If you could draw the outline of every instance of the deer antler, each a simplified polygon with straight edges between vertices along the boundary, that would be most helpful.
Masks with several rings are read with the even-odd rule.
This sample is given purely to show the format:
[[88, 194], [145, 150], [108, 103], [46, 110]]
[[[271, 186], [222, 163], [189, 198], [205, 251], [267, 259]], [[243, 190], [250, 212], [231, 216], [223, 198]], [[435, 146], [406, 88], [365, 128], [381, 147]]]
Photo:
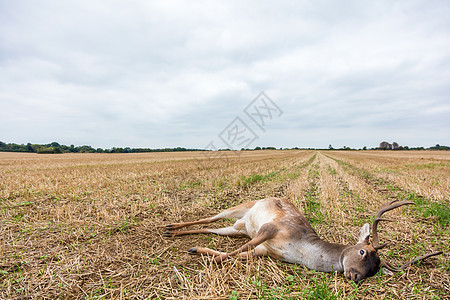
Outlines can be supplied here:
[[373, 242], [372, 244], [375, 249], [381, 249], [387, 245], [387, 243], [382, 245], [380, 245], [379, 239], [378, 237], [377, 228], [379, 221], [390, 221], [392, 220], [380, 218], [386, 212], [402, 206], [404, 205], [408, 205], [415, 204], [414, 202], [408, 201], [404, 201], [398, 202], [398, 200], [394, 200], [389, 202], [382, 205], [379, 209], [378, 213], [377, 213], [373, 222], [372, 229]]
[[[377, 228], [379, 221], [392, 221], [388, 219], [380, 218], [386, 212], [405, 205], [410, 205], [416, 203], [409, 201], [404, 201], [398, 202], [398, 200], [394, 200], [389, 202], [382, 205], [379, 209], [373, 222], [372, 229], [373, 242], [373, 246], [376, 250], [381, 249], [389, 243], [386, 243], [381, 245], [379, 241], [378, 235]], [[409, 266], [419, 261], [424, 260], [430, 257], [442, 254], [442, 251], [437, 251], [427, 254], [423, 255], [412, 260], [404, 264], [398, 268], [394, 266], [389, 263], [384, 261], [381, 263], [381, 267], [384, 267], [389, 270], [393, 272], [399, 272], [406, 269]]]
[[429, 253], [416, 258], [404, 264], [400, 267], [398, 268], [393, 266], [389, 263], [384, 261], [381, 263], [381, 267], [384, 267], [389, 270], [393, 272], [399, 272], [406, 269], [409, 266], [419, 261], [424, 260], [430, 257], [442, 254], [444, 252], [440, 251], [436, 251], [436, 252]]

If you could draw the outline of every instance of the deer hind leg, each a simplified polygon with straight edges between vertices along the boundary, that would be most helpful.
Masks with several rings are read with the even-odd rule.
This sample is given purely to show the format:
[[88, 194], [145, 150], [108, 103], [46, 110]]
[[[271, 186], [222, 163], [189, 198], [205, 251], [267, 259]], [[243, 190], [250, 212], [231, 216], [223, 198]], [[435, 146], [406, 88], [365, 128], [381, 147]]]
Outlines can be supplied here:
[[228, 209], [212, 217], [208, 218], [201, 219], [197, 221], [180, 223], [174, 223], [166, 225], [166, 229], [171, 230], [179, 229], [188, 226], [200, 224], [207, 224], [226, 218], [235, 218], [239, 219], [243, 217], [253, 206], [257, 201], [252, 201], [250, 202], [244, 203], [234, 207]]
[[247, 232], [245, 228], [245, 223], [244, 221], [240, 219], [233, 226], [225, 227], [226, 228], [208, 229], [209, 228], [194, 230], [187, 230], [183, 231], [179, 230], [173, 230], [164, 232], [164, 236], [167, 237], [172, 237], [181, 235], [196, 234], [207, 233], [211, 233], [219, 235], [234, 236], [247, 236]]
[[237, 255], [242, 258], [249, 258], [249, 253], [247, 252], [253, 251], [254, 255], [259, 256], [268, 254], [268, 250], [262, 243], [274, 237], [277, 231], [277, 229], [275, 225], [271, 223], [265, 223], [259, 230], [256, 236], [250, 241], [236, 250], [229, 253], [221, 252], [216, 251], [208, 248], [198, 247], [190, 249], [189, 252], [191, 254], [202, 254], [215, 256], [215, 260], [219, 262], [222, 261], [231, 256]]

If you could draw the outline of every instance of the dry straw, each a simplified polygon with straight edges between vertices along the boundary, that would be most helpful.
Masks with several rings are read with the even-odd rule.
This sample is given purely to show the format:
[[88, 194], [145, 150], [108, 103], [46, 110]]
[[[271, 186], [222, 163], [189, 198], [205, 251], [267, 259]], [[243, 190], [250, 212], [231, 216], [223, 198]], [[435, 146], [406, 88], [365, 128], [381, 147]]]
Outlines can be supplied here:
[[[426, 212], [437, 204], [449, 208], [450, 153], [425, 151], [417, 152], [267, 151], [226, 152], [227, 159], [210, 160], [201, 153], [81, 154], [44, 155], [21, 153], [0, 153], [0, 299], [34, 298], [133, 299], [137, 298], [188, 299], [249, 299], [262, 298], [285, 299], [310, 298], [450, 298], [449, 227], [444, 216]], [[396, 222], [380, 224], [380, 239], [392, 242], [390, 247], [382, 251], [381, 256], [399, 264], [421, 254], [435, 250], [444, 250], [444, 256], [430, 259], [393, 276], [378, 274], [357, 286], [346, 280], [342, 274], [317, 273], [302, 266], [288, 264], [268, 258], [251, 258], [247, 261], [231, 259], [217, 265], [210, 257], [192, 257], [185, 251], [194, 246], [207, 246], [222, 251], [231, 251], [248, 241], [244, 238], [198, 235], [168, 239], [163, 237], [163, 226], [168, 223], [193, 220], [212, 215], [228, 207], [247, 201], [271, 196], [286, 197], [315, 221], [313, 225], [321, 237], [334, 242], [355, 243], [360, 224], [371, 222], [378, 206], [387, 200], [397, 197], [416, 197], [422, 204], [389, 213]], [[306, 208], [312, 198], [316, 204], [313, 211]]]

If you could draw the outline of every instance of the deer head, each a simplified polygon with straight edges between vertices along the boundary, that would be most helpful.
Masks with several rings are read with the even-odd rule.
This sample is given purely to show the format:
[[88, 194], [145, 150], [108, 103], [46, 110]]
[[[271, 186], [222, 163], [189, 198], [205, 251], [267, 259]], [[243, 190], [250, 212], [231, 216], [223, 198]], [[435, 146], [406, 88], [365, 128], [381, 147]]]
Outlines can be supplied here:
[[377, 228], [379, 221], [391, 221], [380, 217], [386, 212], [405, 205], [410, 205], [415, 203], [408, 201], [401, 201], [395, 200], [384, 204], [380, 207], [373, 222], [372, 229], [372, 237], [373, 241], [371, 245], [369, 242], [370, 232], [370, 227], [367, 223], [361, 228], [358, 243], [345, 249], [343, 253], [342, 261], [344, 269], [344, 275], [350, 280], [352, 280], [356, 283], [363, 279], [374, 275], [383, 267], [392, 272], [398, 272], [405, 269], [408, 266], [420, 260], [423, 260], [429, 257], [442, 254], [442, 251], [435, 252], [424, 255], [404, 264], [399, 268], [393, 266], [387, 262], [381, 262], [378, 254], [378, 250], [384, 248], [387, 244], [380, 244], [378, 236]]
[[381, 262], [376, 249], [369, 243], [370, 231], [370, 225], [366, 223], [361, 229], [357, 245], [348, 247], [344, 252], [342, 261], [344, 269], [344, 275], [350, 280], [352, 280], [356, 283], [365, 278], [375, 275], [380, 270]]

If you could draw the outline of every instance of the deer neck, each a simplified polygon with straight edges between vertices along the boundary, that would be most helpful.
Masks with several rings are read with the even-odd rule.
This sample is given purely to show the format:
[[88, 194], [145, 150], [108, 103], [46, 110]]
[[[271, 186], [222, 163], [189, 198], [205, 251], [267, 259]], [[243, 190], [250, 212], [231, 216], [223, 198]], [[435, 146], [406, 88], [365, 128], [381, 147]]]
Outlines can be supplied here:
[[311, 269], [324, 272], [339, 272], [344, 271], [343, 260], [346, 251], [350, 246], [332, 243], [322, 240], [318, 236], [314, 236], [305, 241], [302, 241], [297, 249], [297, 254], [300, 259], [302, 264]]

